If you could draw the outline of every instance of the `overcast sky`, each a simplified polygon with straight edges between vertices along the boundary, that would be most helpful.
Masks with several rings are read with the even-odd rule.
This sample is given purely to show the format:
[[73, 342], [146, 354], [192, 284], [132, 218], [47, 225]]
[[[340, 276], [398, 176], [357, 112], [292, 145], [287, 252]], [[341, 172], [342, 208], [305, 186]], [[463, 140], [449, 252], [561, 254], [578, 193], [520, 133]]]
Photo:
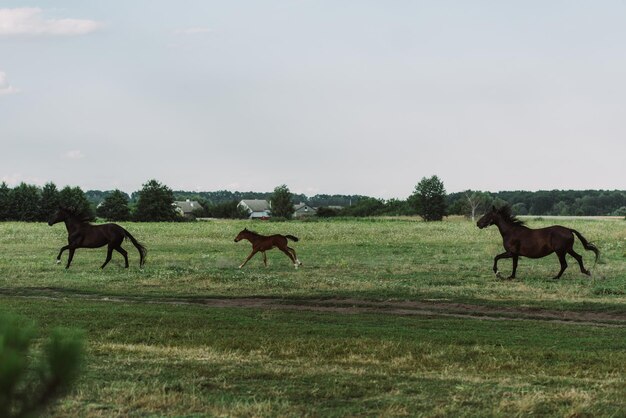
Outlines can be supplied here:
[[174, 189], [268, 191], [283, 183], [297, 193], [362, 194], [385, 198], [406, 198], [423, 176], [439, 175], [449, 193], [463, 190], [626, 189], [626, 1], [446, 1], [286, 0], [282, 1], [42, 0], [0, 1], [0, 180], [14, 186], [22, 182], [42, 185], [48, 181], [90, 189], [135, 191], [153, 177]]

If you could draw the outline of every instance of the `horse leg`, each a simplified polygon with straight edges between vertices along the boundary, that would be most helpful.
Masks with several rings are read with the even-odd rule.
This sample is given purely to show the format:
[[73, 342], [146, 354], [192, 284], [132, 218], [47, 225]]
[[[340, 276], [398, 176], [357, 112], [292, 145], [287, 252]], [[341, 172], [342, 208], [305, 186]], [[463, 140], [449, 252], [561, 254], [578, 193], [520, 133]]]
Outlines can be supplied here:
[[72, 262], [76, 247], [69, 247], [69, 255], [66, 267], [66, 269], [69, 269], [71, 262]]
[[253, 249], [249, 256], [246, 259], [239, 267], [240, 270], [256, 253], [258, 251]]
[[279, 248], [279, 249], [288, 256], [293, 263], [296, 269], [298, 268], [298, 265], [297, 260], [294, 256], [288, 249], [290, 247], [285, 247], [287, 246]]
[[263, 257], [264, 266], [267, 267], [267, 259], [266, 252], [264, 251], [262, 251]]
[[125, 268], [128, 268], [129, 266], [128, 255], [127, 251], [122, 248], [121, 245], [119, 245], [114, 249], [118, 252], [124, 257], [125, 261]]
[[107, 256], [105, 260], [105, 261], [101, 267], [101, 269], [105, 269], [103, 268], [108, 264], [112, 257], [113, 248], [112, 245], [109, 244], [107, 250]]
[[512, 267], [513, 265], [512, 274], [507, 278], [510, 279], [515, 279], [516, 271], [518, 263], [519, 256], [516, 254], [515, 253], [512, 257]]
[[494, 261], [493, 270], [497, 278], [501, 278], [502, 277], [497, 267], [498, 260], [502, 259], [503, 258], [509, 258], [513, 257], [513, 254], [507, 251], [505, 252], [497, 255], [494, 259]]
[[572, 249], [567, 252], [574, 258], [575, 258], [578, 263], [580, 267], [581, 272], [586, 275], [591, 276], [591, 275], [590, 271], [584, 268], [582, 256], [577, 253]]
[[59, 253], [56, 259], [56, 264], [60, 264], [61, 263], [61, 259], [62, 253], [66, 250], [70, 248], [70, 247], [71, 246], [67, 245], [61, 248]]
[[567, 263], [565, 257], [565, 253], [563, 252], [557, 252], [557, 256], [558, 256], [561, 267], [559, 273], [552, 279], [556, 280], [560, 278], [564, 271], [567, 267]]
[[296, 253], [294, 249], [290, 247], [287, 247], [287, 248], [293, 255], [298, 265], [302, 265], [302, 263], [297, 257]]

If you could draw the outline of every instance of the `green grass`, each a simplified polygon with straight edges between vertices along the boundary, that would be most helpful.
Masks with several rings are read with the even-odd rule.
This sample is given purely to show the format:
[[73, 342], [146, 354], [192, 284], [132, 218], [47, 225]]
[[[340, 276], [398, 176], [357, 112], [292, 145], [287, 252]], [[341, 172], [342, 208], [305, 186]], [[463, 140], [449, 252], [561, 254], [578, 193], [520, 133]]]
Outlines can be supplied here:
[[[491, 270], [493, 256], [503, 250], [497, 229], [478, 230], [474, 224], [458, 219], [429, 224], [409, 219], [370, 219], [319, 222], [257, 223], [251, 225], [261, 233], [290, 233], [302, 239], [292, 245], [305, 265], [296, 272], [284, 255], [276, 250], [267, 253], [270, 265], [266, 270], [258, 254], [242, 271], [236, 268], [251, 250], [248, 242], [233, 243], [234, 235], [250, 222], [227, 221], [175, 224], [124, 224], [150, 250], [145, 270], [138, 270], [138, 253], [127, 243], [132, 268], [126, 270], [118, 253], [104, 271], [100, 270], [106, 250], [78, 250], [69, 271], [53, 262], [67, 235], [61, 225], [0, 223], [0, 311], [16, 313], [37, 322], [44, 331], [59, 325], [85, 329], [89, 347], [86, 368], [75, 390], [49, 413], [54, 416], [586, 416], [626, 416], [626, 328], [623, 321], [616, 326], [514, 318], [516, 312], [533, 309], [626, 315], [626, 221], [569, 220], [562, 222], [596, 243], [603, 253], [591, 280], [581, 275], [573, 260], [560, 282], [549, 280], [559, 269], [555, 255], [539, 260], [520, 259], [517, 281], [496, 280]], [[232, 298], [237, 297], [276, 297], [292, 305], [308, 305], [314, 299], [349, 298], [356, 301], [438, 301], [511, 309], [513, 313], [497, 320], [376, 312], [305, 311], [280, 308], [223, 308], [165, 303], [164, 298], [199, 302], [204, 298]], [[578, 247], [588, 266], [593, 265], [592, 254]], [[530, 227], [543, 227], [552, 222], [530, 220]], [[502, 260], [500, 270], [510, 272], [510, 261]]]

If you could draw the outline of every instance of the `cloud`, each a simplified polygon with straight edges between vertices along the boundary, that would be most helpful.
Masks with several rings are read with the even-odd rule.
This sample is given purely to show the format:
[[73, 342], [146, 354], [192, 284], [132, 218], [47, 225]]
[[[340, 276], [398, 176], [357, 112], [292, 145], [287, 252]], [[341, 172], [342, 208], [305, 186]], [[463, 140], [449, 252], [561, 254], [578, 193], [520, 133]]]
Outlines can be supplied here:
[[86, 156], [79, 150], [71, 150], [66, 152], [63, 156], [64, 159], [75, 160], [83, 159]]
[[175, 31], [174, 33], [178, 35], [195, 35], [199, 34], [212, 33], [213, 31], [212, 29], [201, 27], [189, 27], [191, 28], [180, 29]]
[[19, 90], [10, 85], [7, 80], [6, 75], [4, 72], [0, 72], [0, 95], [6, 95], [13, 94], [19, 92]]
[[91, 20], [81, 19], [44, 19], [42, 9], [38, 8], [6, 8], [0, 10], [0, 37], [17, 36], [70, 36], [81, 35], [93, 32], [102, 27], [102, 23]]

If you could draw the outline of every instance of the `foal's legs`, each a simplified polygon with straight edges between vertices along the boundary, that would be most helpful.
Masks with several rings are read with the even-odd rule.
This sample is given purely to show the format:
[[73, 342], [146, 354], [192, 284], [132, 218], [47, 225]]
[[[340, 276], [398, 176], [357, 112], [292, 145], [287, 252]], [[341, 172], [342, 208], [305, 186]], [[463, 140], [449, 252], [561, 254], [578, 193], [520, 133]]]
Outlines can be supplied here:
[[571, 248], [568, 252], [571, 256], [575, 258], [578, 263], [580, 267], [581, 272], [586, 275], [591, 276], [591, 275], [590, 271], [584, 268], [582, 256], [577, 253], [572, 249]]
[[556, 280], [560, 278], [564, 271], [567, 267], [567, 263], [565, 257], [565, 252], [561, 251], [560, 251], [556, 253], [559, 259], [559, 260], [561, 267], [559, 273], [552, 279]]
[[[510, 258], [515, 256], [507, 250], [506, 252], [499, 254], [495, 256], [494, 261], [493, 270], [497, 278], [501, 278], [501, 275], [497, 267], [498, 260], [499, 260], [503, 258]], [[514, 263], [515, 265], [516, 267], [516, 263]]]
[[288, 256], [293, 263], [296, 269], [298, 268], [298, 264], [297, 260], [293, 254], [289, 251], [289, 247], [285, 246], [286, 247], [279, 247], [280, 250]]
[[290, 247], [287, 247], [288, 250], [292, 253], [294, 258], [298, 265], [303, 265], [297, 257], [296, 253], [294, 249]]
[[253, 249], [249, 256], [246, 259], [239, 267], [240, 269], [255, 255], [258, 250]]
[[263, 257], [264, 266], [267, 267], [267, 259], [266, 252], [264, 251], [262, 251]]

